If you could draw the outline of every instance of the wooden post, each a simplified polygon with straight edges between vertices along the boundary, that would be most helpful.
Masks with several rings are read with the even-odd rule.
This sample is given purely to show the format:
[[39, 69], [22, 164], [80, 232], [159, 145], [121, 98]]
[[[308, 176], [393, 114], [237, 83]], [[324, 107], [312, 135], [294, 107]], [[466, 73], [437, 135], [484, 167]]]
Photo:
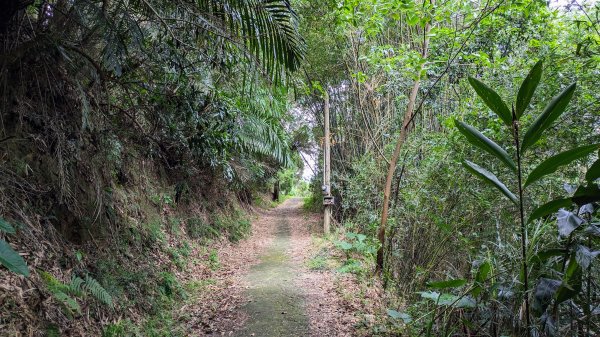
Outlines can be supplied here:
[[[331, 197], [330, 176], [331, 171], [330, 162], [330, 136], [329, 105], [329, 97], [327, 93], [325, 93], [324, 118], [324, 124], [325, 129], [324, 136], [324, 185], [325, 189], [323, 192], [324, 196]], [[324, 224], [323, 226], [324, 234], [327, 235], [330, 233], [331, 207], [333, 206], [329, 204], [325, 204], [324, 211]]]

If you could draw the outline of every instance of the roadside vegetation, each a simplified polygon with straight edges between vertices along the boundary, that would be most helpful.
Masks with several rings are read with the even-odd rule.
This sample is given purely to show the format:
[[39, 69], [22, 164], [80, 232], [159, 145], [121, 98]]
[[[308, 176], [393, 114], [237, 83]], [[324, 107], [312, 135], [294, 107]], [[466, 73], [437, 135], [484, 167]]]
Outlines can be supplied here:
[[[212, 321], [232, 319], [197, 305], [212, 293], [226, 288], [221, 277], [223, 252], [251, 238], [258, 208], [274, 208], [291, 196], [303, 198], [306, 213], [322, 211], [324, 97], [329, 96], [331, 117], [332, 191], [335, 197], [331, 236], [314, 236], [304, 266], [313, 272], [328, 273], [337, 282], [336, 295], [358, 312], [352, 331], [363, 336], [595, 336], [600, 334], [599, 238], [600, 176], [600, 6], [596, 1], [328, 0], [125, 1], [119, 0], [5, 0], [0, 9], [0, 336], [181, 336], [214, 332]], [[190, 306], [208, 314], [198, 318], [181, 310]]]

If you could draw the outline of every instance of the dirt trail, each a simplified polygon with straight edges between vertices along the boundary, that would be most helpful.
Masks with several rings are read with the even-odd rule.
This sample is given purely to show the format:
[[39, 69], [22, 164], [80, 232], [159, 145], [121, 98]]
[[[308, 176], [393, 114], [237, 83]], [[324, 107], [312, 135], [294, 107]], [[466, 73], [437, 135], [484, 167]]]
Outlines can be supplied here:
[[190, 281], [197, 283], [213, 281], [198, 290], [180, 311], [180, 320], [185, 325], [190, 336], [235, 336], [280, 337], [297, 336], [340, 337], [356, 335], [355, 327], [358, 322], [357, 313], [365, 311], [362, 305], [352, 299], [358, 291], [353, 277], [348, 274], [340, 274], [328, 269], [310, 270], [307, 266], [309, 260], [323, 248], [316, 245], [313, 238], [321, 236], [322, 219], [320, 215], [303, 211], [301, 199], [293, 198], [270, 210], [257, 210], [258, 216], [252, 225], [252, 236], [236, 244], [224, 242], [217, 248], [220, 267], [214, 270], [207, 269], [203, 264], [196, 266], [197, 270], [193, 272]]
[[237, 332], [235, 336], [307, 336], [309, 332], [309, 320], [307, 316], [305, 307], [306, 295], [303, 288], [297, 286], [302, 271], [297, 261], [293, 261], [290, 256], [291, 240], [291, 231], [289, 217], [296, 217], [301, 216], [300, 199], [291, 199], [278, 207], [276, 221], [278, 222], [275, 238], [265, 254], [260, 257], [260, 263], [254, 266], [246, 277], [248, 288], [246, 295], [250, 300], [242, 309], [248, 314], [249, 318], [243, 329]]

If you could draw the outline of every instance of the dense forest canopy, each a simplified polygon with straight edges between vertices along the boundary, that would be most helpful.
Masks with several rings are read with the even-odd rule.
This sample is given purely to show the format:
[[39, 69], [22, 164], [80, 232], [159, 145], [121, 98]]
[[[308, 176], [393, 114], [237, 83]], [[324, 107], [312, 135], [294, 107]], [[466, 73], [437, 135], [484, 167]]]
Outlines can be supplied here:
[[186, 335], [171, 314], [186, 295], [181, 285], [189, 268], [185, 259], [199, 251], [211, 268], [218, 264], [208, 248], [221, 238], [235, 243], [250, 234], [249, 205], [264, 204], [265, 195], [301, 194], [309, 211], [322, 210], [324, 119], [325, 99], [329, 101], [334, 233], [326, 238], [344, 258], [339, 272], [382, 281], [386, 296], [376, 324], [359, 334], [399, 336], [592, 336], [600, 334], [599, 238], [600, 162], [600, 6], [596, 1], [486, 0], [175, 0], [4, 0], [0, 6], [0, 258], [0, 333], [43, 335]]

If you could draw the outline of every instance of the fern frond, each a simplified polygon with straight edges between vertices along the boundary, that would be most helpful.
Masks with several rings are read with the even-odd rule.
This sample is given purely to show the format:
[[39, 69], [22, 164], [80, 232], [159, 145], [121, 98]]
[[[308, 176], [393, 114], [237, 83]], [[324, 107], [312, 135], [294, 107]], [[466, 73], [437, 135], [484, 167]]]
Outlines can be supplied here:
[[53, 296], [67, 309], [69, 314], [72, 314], [76, 313], [80, 315], [81, 315], [81, 308], [77, 301], [73, 298], [62, 292], [56, 292], [58, 293], [53, 293]]
[[114, 305], [112, 297], [96, 280], [88, 275], [86, 275], [85, 278], [84, 288], [95, 298], [99, 301], [103, 303], [112, 308]]
[[75, 276], [73, 276], [69, 285], [69, 287], [70, 293], [76, 296], [82, 296], [84, 291], [83, 286], [85, 282], [84, 280], [79, 277]]

